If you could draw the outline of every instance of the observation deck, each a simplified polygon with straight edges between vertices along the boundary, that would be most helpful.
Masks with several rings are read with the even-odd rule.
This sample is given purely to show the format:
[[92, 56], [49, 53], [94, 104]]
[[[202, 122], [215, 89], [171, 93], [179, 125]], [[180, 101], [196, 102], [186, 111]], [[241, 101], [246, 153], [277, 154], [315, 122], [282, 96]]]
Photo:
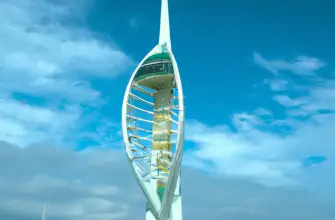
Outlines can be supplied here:
[[157, 53], [150, 56], [146, 59], [136, 73], [133, 81], [140, 85], [151, 89], [158, 90], [174, 86], [173, 85], [174, 71], [170, 56], [168, 52], [160, 52], [162, 53]]

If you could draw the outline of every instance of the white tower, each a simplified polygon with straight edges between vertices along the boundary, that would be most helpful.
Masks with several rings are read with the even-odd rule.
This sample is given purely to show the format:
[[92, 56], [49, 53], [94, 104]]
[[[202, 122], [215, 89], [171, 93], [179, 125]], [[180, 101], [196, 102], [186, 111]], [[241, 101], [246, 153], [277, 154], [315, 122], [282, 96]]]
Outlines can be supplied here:
[[128, 157], [138, 183], [147, 199], [146, 220], [182, 220], [182, 200], [180, 188], [180, 174], [184, 137], [184, 107], [182, 86], [177, 64], [172, 51], [170, 36], [169, 14], [168, 9], [168, 0], [162, 0], [161, 7], [160, 33], [158, 45], [153, 48], [143, 59], [133, 73], [126, 89], [123, 102], [122, 113], [122, 123], [123, 137]]
[[43, 207], [42, 214], [42, 220], [46, 220], [46, 203]]

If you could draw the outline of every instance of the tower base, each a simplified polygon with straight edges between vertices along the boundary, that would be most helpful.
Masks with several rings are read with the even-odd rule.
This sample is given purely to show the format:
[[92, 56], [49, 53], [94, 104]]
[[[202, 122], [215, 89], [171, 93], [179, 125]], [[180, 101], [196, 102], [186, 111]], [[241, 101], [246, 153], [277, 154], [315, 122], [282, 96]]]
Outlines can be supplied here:
[[[182, 214], [182, 200], [181, 196], [177, 196], [172, 204], [171, 210], [171, 214], [169, 219], [161, 219], [164, 220], [181, 220], [183, 219]], [[152, 215], [151, 209], [148, 203], [147, 202], [146, 209], [146, 216], [145, 220], [157, 220], [153, 214]]]
[[145, 220], [156, 220], [156, 219], [153, 214], [152, 215], [151, 209], [148, 203], [147, 202], [146, 209], [146, 216]]

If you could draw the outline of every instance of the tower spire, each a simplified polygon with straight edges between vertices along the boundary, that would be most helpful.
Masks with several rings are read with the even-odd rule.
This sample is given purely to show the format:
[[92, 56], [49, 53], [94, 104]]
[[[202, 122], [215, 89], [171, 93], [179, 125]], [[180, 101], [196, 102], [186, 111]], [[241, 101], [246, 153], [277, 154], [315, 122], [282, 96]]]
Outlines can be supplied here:
[[170, 30], [169, 19], [169, 13], [168, 4], [168, 0], [162, 0], [161, 5], [161, 12], [160, 29], [159, 44], [162, 45], [166, 43], [167, 47], [171, 50]]
[[42, 220], [46, 220], [46, 204], [44, 204], [42, 214]]

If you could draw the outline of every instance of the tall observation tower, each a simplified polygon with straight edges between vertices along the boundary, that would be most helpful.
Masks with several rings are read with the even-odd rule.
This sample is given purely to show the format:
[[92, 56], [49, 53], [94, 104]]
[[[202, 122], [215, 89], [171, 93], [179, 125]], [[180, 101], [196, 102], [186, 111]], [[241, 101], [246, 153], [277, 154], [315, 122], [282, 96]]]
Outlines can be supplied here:
[[168, 0], [162, 0], [161, 5], [160, 33], [159, 42], [143, 59], [135, 70], [131, 77], [125, 92], [122, 110], [122, 123], [123, 137], [125, 144], [127, 154], [135, 176], [147, 200], [146, 211], [146, 220], [182, 220], [182, 200], [180, 186], [180, 174], [184, 137], [184, 107], [182, 86], [177, 64], [172, 51], [170, 36], [169, 14], [168, 9]]

